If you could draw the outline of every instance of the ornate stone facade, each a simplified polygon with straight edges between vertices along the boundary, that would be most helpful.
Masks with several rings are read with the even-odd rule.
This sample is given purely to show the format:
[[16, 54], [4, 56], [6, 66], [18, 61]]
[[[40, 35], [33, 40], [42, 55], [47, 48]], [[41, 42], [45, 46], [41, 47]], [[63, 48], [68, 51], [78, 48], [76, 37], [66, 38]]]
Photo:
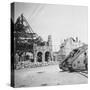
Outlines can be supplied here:
[[53, 57], [51, 56], [53, 56], [52, 49], [52, 40], [50, 34], [48, 37], [48, 41], [47, 43], [46, 41], [44, 46], [39, 46], [41, 45], [34, 44], [33, 48], [34, 52], [34, 61], [35, 65], [37, 63], [46, 63], [47, 62], [48, 63], [52, 61], [53, 61]]

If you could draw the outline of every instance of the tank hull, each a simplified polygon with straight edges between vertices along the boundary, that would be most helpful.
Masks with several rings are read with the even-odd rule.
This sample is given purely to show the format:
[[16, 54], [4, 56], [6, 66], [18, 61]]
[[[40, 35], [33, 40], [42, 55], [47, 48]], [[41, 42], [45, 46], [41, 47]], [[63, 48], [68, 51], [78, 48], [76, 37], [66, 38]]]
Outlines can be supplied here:
[[62, 61], [64, 62], [59, 63], [59, 68], [63, 70], [64, 71], [71, 71], [69, 72], [77, 71], [81, 71], [88, 70], [88, 61], [87, 50], [87, 46], [83, 46], [83, 47], [78, 48], [76, 52], [73, 52], [76, 50], [74, 50], [65, 58], [66, 59]]

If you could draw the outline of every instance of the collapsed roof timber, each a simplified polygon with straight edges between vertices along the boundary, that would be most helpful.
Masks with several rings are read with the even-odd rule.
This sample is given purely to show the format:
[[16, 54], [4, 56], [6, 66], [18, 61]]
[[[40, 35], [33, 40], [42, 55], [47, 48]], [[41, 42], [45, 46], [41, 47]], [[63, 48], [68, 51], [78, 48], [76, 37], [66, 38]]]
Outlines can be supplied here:
[[15, 29], [14, 30], [14, 38], [16, 46], [16, 50], [23, 50], [23, 48], [25, 52], [27, 49], [31, 50], [33, 46], [34, 43], [38, 45], [44, 46], [45, 45], [45, 41], [42, 41], [44, 40], [40, 37], [42, 36], [40, 36], [36, 33], [35, 33], [31, 27], [26, 19], [23, 15], [22, 13], [21, 16], [18, 17], [14, 25]]

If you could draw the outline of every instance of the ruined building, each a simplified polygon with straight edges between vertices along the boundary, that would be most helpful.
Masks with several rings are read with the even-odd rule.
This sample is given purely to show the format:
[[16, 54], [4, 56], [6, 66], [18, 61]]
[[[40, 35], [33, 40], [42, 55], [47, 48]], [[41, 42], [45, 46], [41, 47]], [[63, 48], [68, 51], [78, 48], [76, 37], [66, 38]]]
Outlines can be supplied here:
[[26, 19], [23, 15], [22, 13], [21, 16], [18, 17], [14, 25], [15, 29], [14, 30], [14, 51], [16, 52], [14, 52], [16, 56], [17, 57], [17, 54], [19, 58], [18, 58], [19, 59], [15, 58], [17, 62], [24, 62], [29, 61], [29, 63], [33, 63], [33, 65], [40, 64], [40, 63], [43, 64], [53, 62], [53, 58], [52, 47], [52, 39], [50, 34], [48, 37], [48, 41], [43, 41], [43, 39], [36, 33], [34, 33], [34, 32]]
[[79, 40], [78, 40], [77, 36], [75, 39], [72, 37], [65, 39], [63, 42], [62, 44], [61, 42], [60, 49], [57, 53], [57, 59], [58, 61], [62, 61], [62, 59], [63, 59], [70, 54], [70, 53], [73, 49], [78, 48], [84, 45], [84, 43], [83, 43]]
[[66, 56], [74, 49], [80, 47], [84, 45], [84, 43], [83, 43], [79, 40], [78, 40], [77, 36], [75, 39], [72, 37], [65, 39], [63, 43], [61, 44], [60, 48], [60, 52], [64, 52], [62, 53], [66, 55]]
[[39, 62], [43, 62], [43, 63], [52, 61], [53, 60], [52, 53], [53, 55], [52, 50], [52, 42], [50, 34], [48, 37], [48, 41], [43, 43], [45, 44], [43, 46], [35, 44], [34, 45], [33, 49], [34, 51], [34, 61], [35, 63]]

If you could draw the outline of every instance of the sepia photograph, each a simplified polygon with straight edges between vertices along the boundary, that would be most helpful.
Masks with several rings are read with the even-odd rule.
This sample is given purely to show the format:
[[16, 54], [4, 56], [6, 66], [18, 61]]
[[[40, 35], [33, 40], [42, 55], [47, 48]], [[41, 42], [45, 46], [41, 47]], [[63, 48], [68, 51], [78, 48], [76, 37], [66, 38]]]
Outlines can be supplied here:
[[67, 85], [84, 84], [88, 84], [88, 6], [81, 6], [57, 4], [53, 4], [35, 3], [13, 2], [15, 3], [11, 3], [11, 86], [16, 88], [29, 87], [51, 86], [62, 85]]

